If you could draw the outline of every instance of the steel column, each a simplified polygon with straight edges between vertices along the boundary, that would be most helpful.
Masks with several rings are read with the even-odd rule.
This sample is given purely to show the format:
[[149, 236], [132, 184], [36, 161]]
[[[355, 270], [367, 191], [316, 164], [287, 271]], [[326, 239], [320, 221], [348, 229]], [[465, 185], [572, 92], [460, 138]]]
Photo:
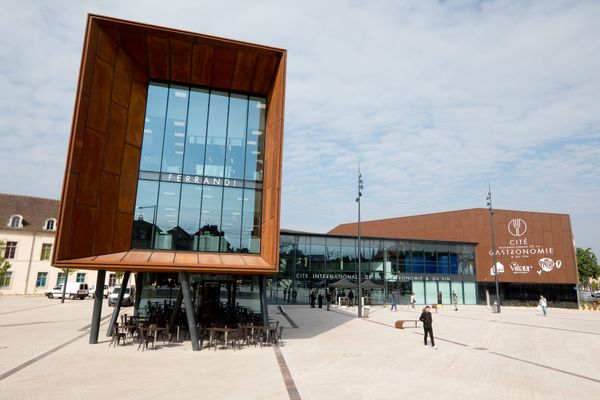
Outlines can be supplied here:
[[182, 270], [179, 274], [179, 278], [181, 285], [181, 291], [183, 294], [183, 299], [185, 307], [189, 331], [190, 335], [190, 339], [192, 343], [192, 347], [193, 351], [198, 351], [201, 349], [198, 342], [198, 338], [196, 325], [195, 314], [190, 293], [189, 278], [189, 274]]
[[125, 290], [127, 286], [130, 275], [130, 271], [125, 271], [122, 282], [120, 291], [117, 302], [114, 308], [112, 317], [108, 327], [107, 334], [108, 337], [112, 336], [112, 330], [114, 325], [117, 321], [118, 315], [119, 315], [123, 297], [124, 297]]
[[262, 318], [264, 326], [268, 326], [269, 322], [267, 302], [266, 291], [266, 277], [262, 274], [259, 278], [259, 291], [261, 311]]
[[105, 280], [106, 272], [105, 270], [99, 270], [97, 273], [93, 311], [92, 318], [89, 341], [90, 344], [97, 344], [98, 342], [100, 321], [101, 319], [101, 313], [103, 298], [104, 284]]

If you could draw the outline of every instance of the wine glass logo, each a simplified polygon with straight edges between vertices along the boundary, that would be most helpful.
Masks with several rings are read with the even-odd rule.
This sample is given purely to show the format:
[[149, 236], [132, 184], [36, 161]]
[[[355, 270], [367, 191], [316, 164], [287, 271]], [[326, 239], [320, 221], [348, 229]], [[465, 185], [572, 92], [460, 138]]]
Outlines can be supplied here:
[[527, 225], [524, 220], [516, 218], [511, 220], [508, 225], [508, 230], [511, 235], [516, 236], [521, 236], [525, 233], [527, 229]]

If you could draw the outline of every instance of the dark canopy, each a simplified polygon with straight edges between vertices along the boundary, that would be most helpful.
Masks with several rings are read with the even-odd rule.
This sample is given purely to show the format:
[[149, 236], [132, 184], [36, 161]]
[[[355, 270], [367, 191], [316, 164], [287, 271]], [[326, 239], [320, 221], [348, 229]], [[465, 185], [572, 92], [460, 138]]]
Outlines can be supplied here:
[[331, 284], [329, 284], [330, 287], [339, 288], [356, 288], [359, 286], [346, 278], [345, 277]]

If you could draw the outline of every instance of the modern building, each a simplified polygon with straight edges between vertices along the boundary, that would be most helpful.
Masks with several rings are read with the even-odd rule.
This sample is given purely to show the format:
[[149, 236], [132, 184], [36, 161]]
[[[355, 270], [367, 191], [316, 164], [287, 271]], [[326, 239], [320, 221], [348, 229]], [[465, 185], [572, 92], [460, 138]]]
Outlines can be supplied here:
[[[206, 304], [203, 310], [221, 305], [219, 298], [221, 288], [227, 288], [226, 310], [237, 305], [242, 281], [248, 284], [248, 296], [266, 319], [265, 276], [278, 272], [279, 228], [286, 50], [94, 15], [89, 15], [87, 24], [62, 196], [53, 266], [99, 270], [99, 280], [106, 269], [124, 272], [124, 285], [128, 284], [130, 273], [135, 271], [139, 304], [151, 305], [158, 286], [178, 281], [185, 290], [181, 290], [190, 327], [195, 326], [193, 304]], [[94, 321], [98, 322], [100, 310], [95, 308]], [[158, 272], [172, 274], [167, 277], [157, 276]]]
[[[12, 265], [5, 274], [0, 277], [0, 294], [8, 295], [43, 294], [49, 289], [63, 283], [67, 273], [67, 281], [95, 284], [97, 272], [93, 270], [82, 270], [72, 269], [67, 272], [57, 268], [52, 268], [50, 261], [54, 246], [59, 204], [58, 200], [8, 194], [0, 194], [0, 240], [4, 242], [3, 256]], [[118, 281], [115, 272], [108, 274], [105, 284], [115, 286]]]

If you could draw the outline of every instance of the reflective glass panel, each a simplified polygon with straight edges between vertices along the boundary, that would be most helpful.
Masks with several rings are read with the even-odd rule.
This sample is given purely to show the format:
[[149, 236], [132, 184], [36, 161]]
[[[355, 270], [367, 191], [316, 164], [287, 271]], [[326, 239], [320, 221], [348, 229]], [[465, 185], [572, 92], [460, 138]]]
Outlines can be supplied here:
[[243, 210], [241, 252], [260, 253], [261, 222], [262, 198], [262, 192], [249, 189], [244, 189]]
[[153, 248], [152, 239], [157, 231], [156, 224], [156, 218], [158, 191], [159, 182], [154, 181], [139, 180], [138, 184], [135, 213], [132, 234], [132, 248]]
[[156, 171], [160, 171], [165, 123], [168, 89], [168, 85], [151, 83], [148, 89], [148, 93], [143, 138], [140, 168], [141, 170]]
[[204, 171], [204, 162], [206, 139], [207, 120], [208, 112], [208, 99], [209, 97], [208, 90], [202, 89], [192, 88], [190, 93], [188, 119], [187, 123], [186, 142], [184, 158], [184, 167], [183, 172], [186, 174], [199, 175], [203, 175]]
[[179, 231], [178, 231], [176, 248], [180, 250], [196, 250], [198, 242], [202, 193], [202, 186], [198, 185], [183, 184], [181, 190], [181, 196], [179, 218]]
[[222, 221], [221, 225], [224, 236], [221, 242], [221, 252], [237, 252], [240, 250], [241, 232], [242, 215], [243, 189], [231, 188], [224, 188], [223, 199], [223, 204]]
[[158, 210], [156, 216], [157, 231], [155, 233], [154, 244], [154, 248], [159, 249], [174, 249], [174, 238], [179, 230], [178, 225], [179, 198], [181, 185], [176, 183], [161, 182], [159, 188]]
[[224, 172], [225, 150], [227, 128], [229, 97], [226, 92], [219, 92], [213, 91], [210, 95], [206, 149], [205, 168], [204, 172], [206, 176], [223, 177]]
[[172, 173], [181, 173], [184, 153], [187, 118], [187, 113], [189, 94], [188, 88], [183, 86], [176, 86], [172, 85], [169, 90], [169, 98], [167, 108], [167, 119], [165, 127], [165, 133], [163, 151], [162, 171]]
[[226, 154], [225, 177], [229, 178], [244, 179], [244, 158], [247, 116], [248, 101], [247, 96], [231, 94], [230, 98], [227, 131], [227, 143]]
[[264, 100], [259, 98], [251, 97], [248, 106], [248, 120], [246, 146], [245, 175], [245, 179], [249, 180], [262, 181], [263, 177], [264, 147], [264, 138], [266, 111], [266, 104]]
[[202, 251], [219, 252], [219, 239], [222, 235], [221, 224], [222, 194], [224, 188], [216, 186], [204, 186], [202, 197], [202, 208], [200, 222], [200, 230], [198, 250]]

